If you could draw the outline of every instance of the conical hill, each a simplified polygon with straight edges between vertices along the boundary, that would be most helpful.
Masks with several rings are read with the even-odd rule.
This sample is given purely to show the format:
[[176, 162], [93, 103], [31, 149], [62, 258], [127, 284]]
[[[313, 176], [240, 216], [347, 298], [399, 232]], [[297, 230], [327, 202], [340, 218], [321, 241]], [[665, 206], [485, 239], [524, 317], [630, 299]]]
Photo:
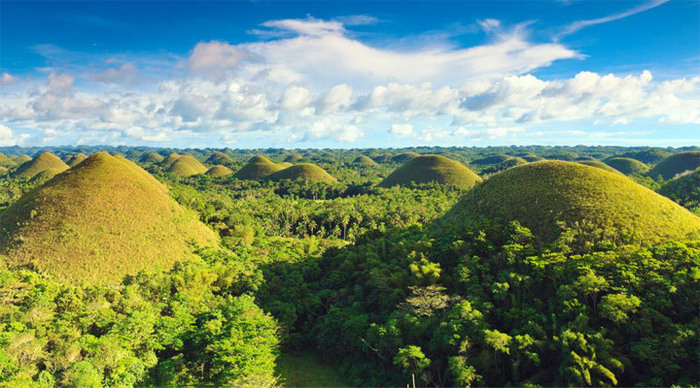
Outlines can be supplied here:
[[227, 176], [233, 174], [233, 171], [227, 167], [221, 165], [217, 165], [212, 167], [204, 173], [207, 174], [205, 175], [212, 177], [222, 177]]
[[685, 172], [694, 170], [700, 166], [700, 151], [693, 151], [689, 152], [681, 152], [668, 157], [659, 162], [656, 166], [647, 173], [647, 175], [653, 178], [660, 176], [666, 180], [674, 178], [677, 175]]
[[452, 185], [464, 188], [469, 188], [482, 180], [478, 175], [462, 164], [458, 162], [439, 155], [422, 155], [412, 159], [394, 171], [381, 182], [378, 186], [385, 187], [389, 187], [397, 185], [407, 185], [412, 182], [417, 183], [425, 183], [436, 182], [442, 184]]
[[181, 207], [167, 195], [166, 188], [146, 172], [132, 162], [102, 153], [96, 153], [75, 167], [54, 177], [42, 186], [28, 193], [6, 210], [0, 220], [0, 252], [9, 267], [31, 266], [64, 281], [75, 283], [117, 283], [123, 276], [145, 270], [168, 270], [175, 261], [192, 256], [190, 242], [209, 246], [218, 242], [215, 233], [198, 221], [195, 215]]
[[264, 178], [285, 168], [277, 164], [276, 164], [267, 158], [261, 155], [257, 155], [249, 160], [250, 161], [234, 174], [234, 178], [245, 180], [255, 180]]
[[173, 162], [167, 170], [167, 171], [175, 174], [182, 177], [187, 177], [191, 176], [205, 173], [208, 169], [204, 165], [191, 155], [183, 155]]
[[46, 172], [45, 174], [55, 175], [68, 169], [69, 167], [59, 158], [53, 154], [48, 152], [44, 152], [28, 162], [19, 167], [13, 174], [12, 176], [16, 178], [32, 178], [39, 174], [39, 173]]
[[293, 180], [301, 180], [327, 182], [335, 182], [336, 178], [327, 173], [324, 169], [314, 164], [308, 163], [302, 163], [286, 168], [268, 176], [267, 178], [273, 180], [282, 180], [286, 179]]
[[597, 228], [617, 227], [620, 236], [624, 233], [631, 233], [644, 245], [672, 239], [700, 237], [700, 218], [668, 199], [644, 187], [621, 175], [608, 172], [601, 169], [564, 161], [542, 161], [516, 167], [494, 176], [470, 191], [465, 196], [444, 218], [446, 225], [467, 229], [476, 227], [481, 223], [491, 224], [500, 228], [510, 221], [518, 221], [546, 242], [554, 241], [560, 232], [559, 221], [572, 227], [575, 223], [592, 225]]

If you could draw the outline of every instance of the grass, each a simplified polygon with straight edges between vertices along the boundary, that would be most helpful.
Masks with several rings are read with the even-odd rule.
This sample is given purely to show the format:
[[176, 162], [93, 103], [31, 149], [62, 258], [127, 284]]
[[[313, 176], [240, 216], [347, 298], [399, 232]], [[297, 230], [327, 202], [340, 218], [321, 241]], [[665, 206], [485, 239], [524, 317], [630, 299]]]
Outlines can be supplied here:
[[652, 169], [646, 174], [654, 179], [659, 176], [666, 180], [671, 179], [678, 175], [690, 170], [694, 170], [700, 166], [700, 151], [694, 151], [690, 152], [684, 152], [675, 154], [666, 158], [661, 161]]
[[635, 159], [630, 158], [618, 157], [614, 157], [605, 160], [605, 163], [609, 166], [622, 173], [626, 175], [633, 175], [640, 176], [645, 174], [649, 169], [647, 165]]
[[357, 165], [368, 166], [376, 166], [378, 165], [375, 161], [368, 157], [363, 155], [362, 155], [360, 156], [359, 156], [353, 160], [353, 164]]
[[0, 255], [4, 255], [5, 264], [11, 267], [30, 266], [52, 275], [59, 280], [72, 283], [116, 283], [126, 275], [136, 273], [141, 270], [167, 270], [177, 261], [192, 256], [190, 242], [202, 245], [215, 245], [218, 239], [214, 232], [198, 221], [195, 214], [181, 207], [167, 195], [167, 189], [148, 173], [130, 161], [104, 153], [97, 153], [75, 167], [54, 177], [43, 185], [29, 192], [5, 211], [0, 218]]
[[65, 159], [65, 163], [69, 165], [67, 166], [73, 167], [80, 163], [88, 158], [88, 156], [82, 153], [78, 153], [76, 154], [70, 155]]
[[481, 181], [481, 178], [463, 164], [439, 155], [422, 155], [411, 160], [394, 171], [381, 182], [378, 185], [382, 187], [389, 187], [397, 185], [406, 185], [412, 182], [417, 183], [427, 183], [434, 182], [466, 188], [470, 187]]
[[285, 168], [268, 176], [267, 178], [273, 180], [282, 180], [286, 179], [293, 180], [301, 180], [327, 182], [335, 182], [336, 178], [333, 177], [320, 167], [314, 164], [306, 163], [302, 163], [289, 167]]
[[227, 167], [221, 165], [217, 165], [212, 167], [204, 173], [207, 175], [213, 177], [222, 177], [227, 176], [233, 174], [233, 171]]
[[624, 153], [619, 157], [629, 158], [634, 159], [646, 164], [655, 164], [659, 162], [665, 158], [671, 155], [670, 153], [662, 150], [654, 149], [649, 150], [633, 151]]
[[148, 152], [143, 154], [140, 158], [140, 162], [145, 164], [150, 163], [156, 164], [159, 163], [163, 162], [164, 158], [163, 156], [155, 152]]
[[295, 163], [299, 162], [303, 159], [300, 155], [296, 154], [291, 154], [286, 157], [285, 156], [284, 162], [291, 163]]
[[280, 376], [280, 382], [282, 387], [348, 387], [350, 385], [343, 377], [335, 367], [325, 362], [311, 352], [300, 352], [295, 354], [289, 353], [283, 353], [278, 356], [276, 364], [276, 374]]
[[205, 162], [205, 163], [215, 165], [226, 165], [231, 163], [234, 161], [226, 154], [218, 151], [214, 151], [209, 157]]
[[281, 162], [277, 164], [283, 168], [283, 169], [286, 168], [293, 166], [293, 164], [289, 162]]
[[420, 156], [421, 155], [415, 152], [405, 152], [391, 157], [391, 161], [397, 163], [404, 163], [416, 157]]
[[21, 165], [28, 162], [32, 160], [32, 159], [30, 156], [26, 155], [22, 155], [14, 158], [15, 162], [19, 165]]
[[553, 241], [559, 234], [558, 222], [562, 221], [570, 225], [577, 223], [587, 223], [600, 227], [612, 227], [631, 230], [644, 245], [675, 239], [700, 237], [700, 218], [668, 199], [646, 188], [619, 174], [615, 174], [596, 168], [564, 161], [543, 161], [516, 167], [494, 176], [470, 191], [444, 218], [447, 223], [455, 225], [459, 228], [469, 228], [485, 220], [501, 226], [515, 219], [546, 241]]
[[162, 168], [166, 169], [170, 167], [175, 161], [181, 157], [182, 156], [177, 153], [171, 153], [171, 154], [162, 160], [161, 164]]
[[469, 164], [481, 166], [486, 165], [496, 165], [501, 164], [510, 158], [510, 156], [503, 154], [498, 154], [482, 158], [471, 161], [471, 163]]
[[175, 174], [182, 177], [187, 177], [191, 176], [205, 173], [208, 169], [204, 165], [191, 155], [183, 155], [173, 162], [167, 170], [167, 171]]
[[3, 167], [12, 167], [18, 164], [17, 163], [16, 161], [1, 153], [0, 154], [0, 166]]
[[273, 162], [267, 158], [261, 155], [257, 155], [249, 160], [250, 161], [234, 174], [234, 178], [245, 180], [256, 180], [268, 177], [270, 175], [283, 169], [283, 167]]
[[70, 168], [60, 158], [48, 152], [46, 152], [39, 155], [30, 161], [21, 166], [11, 175], [16, 178], [26, 178], [30, 179], [43, 172], [46, 174], [54, 175], [64, 171]]
[[620, 171], [614, 168], [609, 165], [604, 163], [597, 160], [584, 160], [582, 161], [576, 161], [576, 163], [593, 167], [599, 168], [606, 171], [617, 174], [624, 174]]
[[659, 193], [669, 198], [695, 213], [695, 214], [700, 215], [700, 167], [694, 171], [688, 173], [667, 182], [658, 190]]

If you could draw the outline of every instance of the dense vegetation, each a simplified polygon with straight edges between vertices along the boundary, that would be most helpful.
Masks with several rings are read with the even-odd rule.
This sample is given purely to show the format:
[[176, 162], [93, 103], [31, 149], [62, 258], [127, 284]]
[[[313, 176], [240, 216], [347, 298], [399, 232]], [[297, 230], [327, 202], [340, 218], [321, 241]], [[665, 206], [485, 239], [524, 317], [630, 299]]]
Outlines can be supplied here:
[[[415, 377], [417, 386], [689, 386], [700, 382], [700, 239], [698, 169], [671, 179], [633, 174], [628, 178], [602, 164], [623, 155], [651, 165], [674, 154], [697, 152], [697, 148], [548, 147], [420, 148], [397, 150], [184, 150], [100, 147], [116, 157], [89, 147], [49, 149], [75, 167], [46, 181], [16, 176], [16, 171], [32, 161], [19, 155], [39, 155], [47, 149], [4, 148], [7, 171], [0, 180], [0, 224], [4, 230], [0, 271], [0, 387], [103, 386], [405, 386]], [[415, 172], [469, 177], [468, 185], [433, 179], [405, 178], [400, 185], [378, 185], [397, 171], [404, 176]], [[424, 159], [437, 161], [437, 168], [421, 168]], [[93, 156], [74, 164], [80, 153]], [[532, 163], [541, 159], [576, 161]]]

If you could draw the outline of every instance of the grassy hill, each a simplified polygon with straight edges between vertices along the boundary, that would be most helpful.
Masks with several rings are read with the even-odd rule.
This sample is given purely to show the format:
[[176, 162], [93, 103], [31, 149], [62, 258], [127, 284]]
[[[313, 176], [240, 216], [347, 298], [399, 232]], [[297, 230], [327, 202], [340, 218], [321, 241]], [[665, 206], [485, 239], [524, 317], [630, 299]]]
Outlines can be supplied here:
[[234, 178], [245, 180], [255, 180], [264, 178], [283, 169], [283, 167], [271, 161], [267, 158], [261, 155], [257, 155], [249, 160], [250, 161], [234, 174]]
[[582, 161], [577, 161], [576, 163], [593, 167], [599, 168], [612, 173], [618, 174], [622, 174], [622, 172], [621, 172], [607, 164], [599, 161], [597, 160], [584, 160]]
[[43, 172], [47, 172], [44, 174], [49, 174], [54, 175], [69, 169], [69, 166], [64, 163], [60, 158], [48, 152], [44, 152], [28, 162], [19, 167], [13, 174], [12, 176], [16, 178], [26, 178], [30, 179]]
[[658, 191], [661, 194], [669, 198], [692, 211], [696, 214], [700, 216], [700, 167], [694, 171], [669, 181], [664, 184]]
[[465, 228], [473, 227], [483, 221], [501, 225], [515, 219], [546, 241], [553, 241], [559, 234], [557, 222], [562, 221], [570, 225], [574, 223], [589, 223], [599, 227], [627, 228], [646, 245], [656, 242], [693, 236], [700, 237], [700, 218], [668, 199], [618, 174], [614, 174], [601, 169], [563, 161], [543, 161], [516, 167], [494, 176], [469, 192], [444, 218], [449, 224]]
[[191, 155], [183, 155], [173, 162], [167, 170], [167, 171], [175, 174], [182, 177], [187, 177], [191, 176], [205, 173], [208, 169], [200, 162]]
[[359, 156], [353, 160], [353, 164], [357, 165], [366, 166], [376, 166], [378, 165], [375, 161], [368, 157], [363, 155], [362, 155], [360, 156]]
[[28, 162], [32, 160], [32, 159], [30, 156], [26, 155], [19, 155], [21, 156], [14, 157], [14, 161], [15, 161], [17, 165], [21, 165]]
[[88, 156], [82, 153], [76, 153], [78, 154], [73, 154], [66, 157], [65, 162], [68, 166], [73, 167], [80, 163], [88, 158]]
[[678, 175], [690, 170], [694, 170], [700, 166], [700, 151], [693, 151], [691, 152], [683, 152], [672, 155], [664, 159], [648, 172], [647, 175], [655, 179], [659, 176], [666, 180], [671, 179]]
[[293, 164], [289, 162], [281, 162], [277, 164], [284, 169], [289, 167], [293, 166]]
[[655, 164], [666, 158], [671, 155], [671, 153], [664, 151], [656, 149], [651, 150], [633, 151], [622, 153], [619, 157], [635, 159], [636, 160], [646, 164]]
[[394, 171], [381, 182], [379, 184], [380, 187], [389, 187], [397, 185], [406, 185], [412, 182], [419, 183], [423, 183], [436, 182], [442, 184], [447, 184], [465, 188], [470, 187], [481, 181], [481, 178], [464, 165], [455, 161], [439, 155], [422, 155], [411, 160]]
[[391, 161], [397, 163], [404, 163], [416, 157], [420, 156], [421, 155], [415, 152], [405, 152], [391, 157]]
[[300, 155], [296, 154], [290, 154], [284, 158], [283, 162], [292, 163], [292, 164], [295, 163], [299, 162], [303, 159]]
[[12, 159], [4, 154], [0, 153], [0, 167], [12, 167], [17, 165], [17, 161]]
[[335, 182], [336, 178], [333, 177], [320, 167], [314, 164], [306, 163], [302, 163], [281, 170], [270, 175], [267, 178], [271, 180], [282, 180], [286, 179], [293, 180], [302, 180], [328, 182]]
[[496, 154], [498, 155], [493, 155], [478, 159], [471, 161], [470, 164], [478, 166], [493, 165], [497, 165], [503, 163], [511, 157], [507, 155], [503, 154]]
[[204, 173], [207, 175], [213, 177], [222, 177], [227, 176], [233, 174], [233, 171], [227, 167], [221, 165], [217, 165], [212, 167]]
[[226, 165], [231, 163], [234, 161], [226, 154], [218, 151], [214, 151], [209, 157], [205, 162], [205, 163], [215, 165]]
[[217, 238], [212, 231], [198, 221], [194, 214], [182, 208], [168, 196], [166, 188], [146, 172], [131, 162], [102, 153], [96, 153], [74, 168], [56, 176], [42, 186], [26, 194], [0, 217], [0, 254], [5, 256], [6, 264], [11, 267], [32, 266], [61, 280], [76, 283], [104, 283], [117, 282], [126, 274], [134, 274], [143, 269], [166, 270], [176, 261], [191, 256], [190, 241], [205, 245], [216, 244]]
[[147, 152], [142, 155], [139, 160], [141, 163], [148, 164], [148, 163], [157, 164], [163, 162], [164, 158], [163, 156], [155, 152]]
[[626, 175], [636, 175], [640, 176], [645, 174], [649, 169], [647, 165], [635, 159], [630, 158], [618, 157], [614, 157], [605, 160], [605, 163], [609, 166]]
[[167, 169], [178, 159], [182, 156], [177, 153], [172, 153], [162, 160], [161, 165], [162, 168]]

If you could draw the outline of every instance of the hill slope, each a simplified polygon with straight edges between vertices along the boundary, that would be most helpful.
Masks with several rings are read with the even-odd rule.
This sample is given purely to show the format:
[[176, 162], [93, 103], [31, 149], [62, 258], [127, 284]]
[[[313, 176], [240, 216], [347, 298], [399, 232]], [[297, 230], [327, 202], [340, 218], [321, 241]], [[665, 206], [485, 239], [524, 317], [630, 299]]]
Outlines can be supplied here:
[[11, 175], [16, 178], [32, 178], [43, 172], [46, 174], [54, 175], [64, 171], [70, 168], [60, 158], [48, 152], [46, 152], [39, 155], [30, 161], [21, 166]]
[[249, 160], [250, 161], [234, 174], [234, 178], [245, 180], [255, 180], [264, 178], [285, 168], [274, 163], [267, 158], [261, 155], [257, 155]]
[[609, 165], [604, 163], [597, 160], [584, 160], [582, 161], [576, 161], [576, 163], [593, 167], [599, 168], [609, 172], [618, 174], [622, 174], [622, 172], [614, 168]]
[[71, 167], [73, 167], [80, 163], [88, 158], [88, 156], [82, 153], [78, 153], [69, 156], [65, 159], [65, 163]]
[[143, 269], [168, 269], [175, 261], [191, 256], [190, 241], [205, 245], [215, 244], [217, 239], [214, 233], [169, 197], [164, 186], [135, 164], [103, 153], [96, 153], [74, 168], [54, 177], [44, 185], [26, 194], [0, 217], [0, 254], [6, 255], [7, 264], [12, 267], [31, 265], [64, 281], [93, 283], [118, 282], [124, 275], [134, 274]]
[[558, 220], [571, 225], [576, 222], [589, 222], [599, 227], [629, 228], [645, 245], [655, 242], [691, 236], [700, 236], [700, 219], [670, 200], [620, 175], [575, 163], [559, 161], [543, 161], [516, 167], [494, 176], [466, 194], [464, 198], [444, 217], [448, 224], [456, 225], [460, 228], [470, 228], [482, 221], [490, 222], [501, 225], [515, 219], [546, 241], [552, 241], [559, 235]]
[[700, 215], [700, 167], [693, 172], [674, 179], [665, 183], [658, 191], [661, 194], [669, 198], [692, 211], [696, 214]]
[[222, 177], [227, 176], [233, 174], [233, 171], [227, 167], [221, 165], [217, 165], [212, 167], [204, 173], [207, 175], [213, 177]]
[[635, 159], [629, 158], [618, 157], [615, 157], [604, 160], [606, 164], [615, 169], [626, 175], [642, 175], [646, 173], [649, 169], [649, 167], [643, 163]]
[[218, 151], [214, 151], [205, 162], [208, 164], [217, 165], [225, 165], [233, 162], [233, 160], [226, 154]]
[[191, 155], [183, 155], [173, 162], [167, 170], [167, 171], [175, 174], [182, 177], [187, 177], [191, 176], [205, 173], [208, 169], [200, 162]]
[[147, 152], [142, 155], [139, 160], [142, 163], [151, 163], [155, 164], [163, 162], [164, 158], [163, 156], [155, 152]]
[[368, 157], [363, 155], [362, 155], [360, 156], [359, 156], [353, 160], [353, 164], [357, 165], [366, 166], [378, 166], [378, 165], [375, 161]]
[[273, 180], [281, 180], [285, 179], [294, 180], [302, 180], [328, 182], [335, 182], [336, 178], [327, 173], [324, 169], [314, 164], [306, 163], [302, 163], [281, 170], [268, 176], [267, 178]]
[[389, 187], [397, 185], [406, 185], [412, 182], [417, 183], [423, 183], [436, 182], [442, 184], [447, 184], [465, 188], [470, 187], [481, 181], [481, 178], [464, 165], [455, 161], [439, 155], [423, 155], [412, 159], [394, 171], [381, 182], [377, 186], [384, 187]]
[[674, 178], [677, 175], [689, 170], [694, 170], [700, 166], [700, 151], [694, 151], [690, 152], [686, 152], [678, 153], [668, 157], [661, 161], [652, 169], [646, 174], [654, 179], [659, 176], [666, 180]]

